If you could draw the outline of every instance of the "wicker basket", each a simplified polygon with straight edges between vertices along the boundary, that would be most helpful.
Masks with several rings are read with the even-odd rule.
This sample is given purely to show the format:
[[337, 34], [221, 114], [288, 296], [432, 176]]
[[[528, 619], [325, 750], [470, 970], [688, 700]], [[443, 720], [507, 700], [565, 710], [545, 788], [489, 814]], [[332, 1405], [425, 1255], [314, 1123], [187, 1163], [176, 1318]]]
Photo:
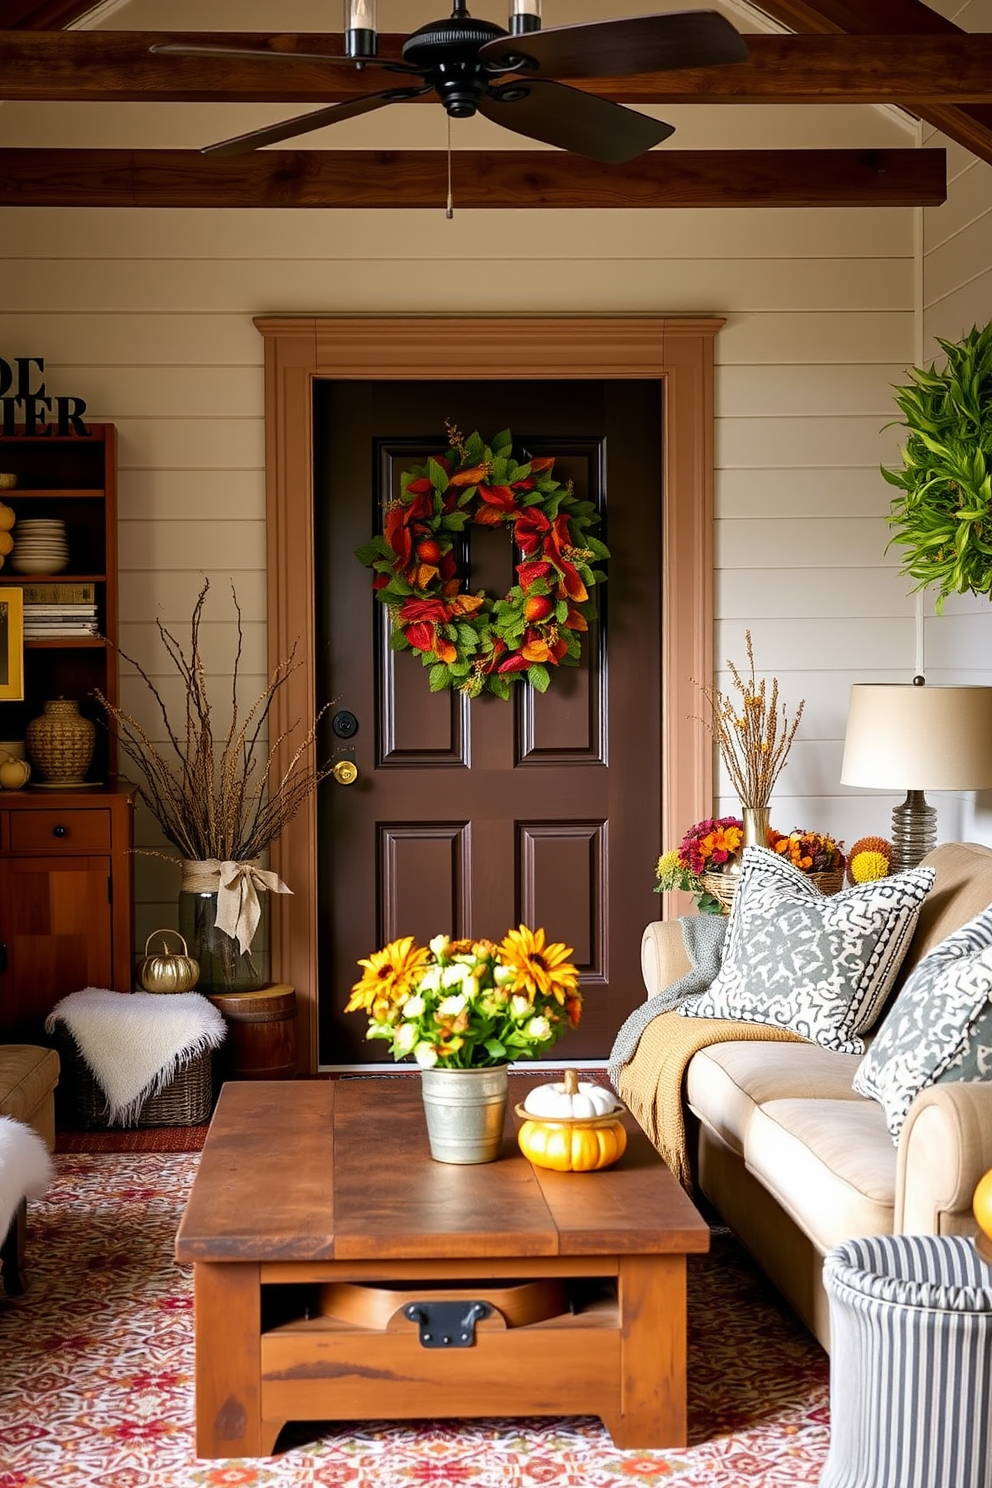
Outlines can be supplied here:
[[740, 875], [739, 873], [704, 872], [701, 876], [701, 881], [706, 891], [719, 902], [722, 914], [729, 914]]
[[[707, 892], [719, 902], [723, 915], [729, 913], [741, 874], [728, 874], [711, 872], [701, 874], [701, 881]], [[804, 875], [813, 883], [820, 893], [828, 896], [838, 893], [844, 885], [845, 869], [841, 867], [834, 870]]]
[[[209, 1120], [212, 1110], [212, 1051], [208, 1048], [190, 1059], [174, 1078], [146, 1100], [129, 1126], [146, 1127], [187, 1126], [199, 1125]], [[79, 1052], [76, 1043], [63, 1024], [56, 1022], [54, 1036], [62, 1067], [61, 1083], [65, 1086], [72, 1118], [82, 1129], [123, 1130], [126, 1123], [109, 1121], [105, 1097]]]

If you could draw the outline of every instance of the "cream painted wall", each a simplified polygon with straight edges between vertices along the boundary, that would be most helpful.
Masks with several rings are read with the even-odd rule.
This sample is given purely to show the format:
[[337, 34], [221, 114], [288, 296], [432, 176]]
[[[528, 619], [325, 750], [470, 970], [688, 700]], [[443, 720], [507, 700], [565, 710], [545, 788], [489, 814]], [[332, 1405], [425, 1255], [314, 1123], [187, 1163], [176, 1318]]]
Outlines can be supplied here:
[[[942, 355], [935, 338], [956, 341], [974, 326], [984, 326], [992, 319], [992, 167], [930, 129], [922, 130], [925, 145], [948, 148], [948, 200], [940, 207], [921, 211], [920, 298], [920, 339], [914, 362], [927, 365]], [[992, 683], [992, 616], [988, 599], [972, 596], [953, 596], [946, 601], [942, 615], [936, 616], [930, 594], [921, 598], [927, 674], [931, 681]], [[945, 800], [945, 817], [955, 823], [955, 834], [983, 841], [992, 841], [992, 791]], [[967, 32], [992, 32], [992, 0], [947, 0], [934, 7]]]
[[[154, 622], [183, 627], [204, 573], [214, 584], [205, 637], [220, 688], [233, 642], [227, 584], [234, 582], [246, 619], [248, 693], [261, 688], [265, 652], [262, 347], [251, 317], [264, 312], [472, 311], [713, 312], [728, 318], [717, 340], [717, 656], [743, 661], [745, 628], [751, 627], [760, 670], [777, 674], [788, 707], [807, 699], [802, 730], [776, 796], [775, 825], [817, 827], [851, 839], [865, 831], [886, 831], [893, 798], [873, 797], [838, 785], [847, 696], [851, 681], [908, 678], [914, 667], [914, 607], [886, 544], [887, 491], [877, 467], [896, 458], [897, 433], [880, 429], [892, 412], [890, 388], [917, 353], [915, 218], [910, 210], [461, 213], [448, 223], [439, 209], [401, 214], [365, 212], [9, 210], [0, 212], [0, 355], [43, 354], [50, 387], [85, 395], [92, 416], [120, 426], [122, 644], [156, 676], [164, 671]], [[284, 111], [237, 105], [0, 105], [0, 144], [195, 145], [252, 127]], [[679, 146], [909, 146], [915, 130], [895, 112], [866, 108], [667, 109]], [[325, 1], [133, 0], [104, 15], [102, 25], [132, 29], [324, 29]], [[352, 121], [333, 133], [334, 146], [357, 148], [398, 143], [442, 148], [445, 124], [439, 110], [419, 108]], [[174, 919], [176, 875], [156, 859], [137, 860], [138, 938]], [[601, 0], [547, 0], [548, 23], [644, 10]], [[455, 131], [455, 147], [515, 148], [523, 142], [483, 123]], [[383, 29], [408, 29], [437, 13], [426, 0], [384, 5]], [[123, 700], [155, 728], [144, 690], [124, 666]], [[475, 12], [501, 18], [503, 6], [477, 0]], [[644, 842], [645, 874], [662, 844]], [[138, 837], [153, 846], [154, 827], [142, 818]], [[960, 669], [969, 679], [980, 659], [969, 652]], [[305, 143], [330, 148], [327, 130]], [[742, 7], [726, 7], [744, 30]], [[737, 804], [724, 790], [720, 810]]]

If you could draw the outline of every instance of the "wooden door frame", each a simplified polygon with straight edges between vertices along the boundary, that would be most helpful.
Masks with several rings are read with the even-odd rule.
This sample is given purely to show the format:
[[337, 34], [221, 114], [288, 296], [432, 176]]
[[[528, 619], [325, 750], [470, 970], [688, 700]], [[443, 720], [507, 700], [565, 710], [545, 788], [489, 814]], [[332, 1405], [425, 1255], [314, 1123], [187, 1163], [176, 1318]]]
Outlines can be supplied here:
[[[713, 751], [707, 731], [691, 721], [700, 706], [693, 679], [710, 681], [713, 671], [713, 341], [724, 320], [713, 316], [256, 316], [265, 347], [265, 399], [268, 651], [270, 670], [295, 648], [299, 665], [277, 696], [270, 727], [275, 737], [313, 717], [316, 681], [313, 449], [313, 382], [318, 379], [516, 379], [654, 379], [660, 381], [662, 402], [662, 541], [658, 567], [661, 592], [661, 676], [644, 682], [660, 688], [662, 729], [661, 767], [662, 849], [712, 809]], [[317, 803], [310, 801], [274, 843], [270, 862], [294, 893], [272, 898], [273, 975], [298, 990], [302, 1072], [317, 1069]]]

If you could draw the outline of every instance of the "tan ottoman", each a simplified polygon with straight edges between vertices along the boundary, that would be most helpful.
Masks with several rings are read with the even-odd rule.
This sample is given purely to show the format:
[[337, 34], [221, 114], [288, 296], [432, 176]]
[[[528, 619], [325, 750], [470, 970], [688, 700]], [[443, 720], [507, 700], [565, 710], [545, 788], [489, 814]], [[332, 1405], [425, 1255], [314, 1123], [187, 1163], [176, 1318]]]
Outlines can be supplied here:
[[50, 1150], [54, 1150], [55, 1140], [54, 1090], [58, 1082], [60, 1069], [59, 1057], [54, 1050], [38, 1046], [14, 1044], [0, 1044], [0, 1113], [32, 1126], [45, 1141]]
[[[0, 1044], [0, 1116], [9, 1117], [30, 1127], [41, 1137], [50, 1151], [54, 1150], [55, 1137], [54, 1088], [58, 1082], [60, 1067], [58, 1055], [54, 1050], [32, 1045]], [[26, 1203], [22, 1201], [6, 1234], [0, 1234], [0, 1283], [9, 1297], [18, 1296], [25, 1290], [22, 1275], [26, 1237]]]

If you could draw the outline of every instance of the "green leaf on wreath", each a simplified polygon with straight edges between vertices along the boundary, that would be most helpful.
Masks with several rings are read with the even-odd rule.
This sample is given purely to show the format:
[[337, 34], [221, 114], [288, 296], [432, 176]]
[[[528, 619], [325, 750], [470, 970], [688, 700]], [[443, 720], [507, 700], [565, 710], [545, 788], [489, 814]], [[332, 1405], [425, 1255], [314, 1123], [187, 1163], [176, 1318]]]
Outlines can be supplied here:
[[555, 618], [557, 623], [562, 626], [567, 619], [570, 607], [567, 600], [558, 600], [555, 607]]
[[489, 690], [498, 697], [504, 700], [508, 700], [510, 696], [510, 683], [506, 677], [493, 675], [488, 680]]
[[427, 472], [433, 486], [442, 493], [448, 489], [449, 478], [445, 470], [432, 456], [428, 461]]
[[479, 463], [484, 453], [485, 447], [483, 439], [478, 431], [474, 431], [465, 441], [464, 447], [466, 456], [469, 464]]
[[469, 512], [462, 510], [456, 510], [443, 516], [440, 524], [441, 528], [449, 531], [462, 532], [469, 519]]
[[546, 667], [541, 664], [531, 664], [527, 671], [528, 679], [537, 692], [543, 693], [547, 691], [550, 683], [550, 676]]
[[510, 429], [505, 429], [493, 437], [491, 445], [492, 451], [496, 454], [507, 452], [512, 448], [512, 435]]
[[410, 648], [410, 643], [407, 638], [405, 633], [401, 628], [397, 627], [392, 630], [390, 635], [389, 644], [391, 649], [397, 651], [405, 650]]
[[429, 689], [433, 693], [442, 691], [448, 686], [450, 679], [449, 667], [442, 663], [435, 663], [430, 666], [429, 677]]

